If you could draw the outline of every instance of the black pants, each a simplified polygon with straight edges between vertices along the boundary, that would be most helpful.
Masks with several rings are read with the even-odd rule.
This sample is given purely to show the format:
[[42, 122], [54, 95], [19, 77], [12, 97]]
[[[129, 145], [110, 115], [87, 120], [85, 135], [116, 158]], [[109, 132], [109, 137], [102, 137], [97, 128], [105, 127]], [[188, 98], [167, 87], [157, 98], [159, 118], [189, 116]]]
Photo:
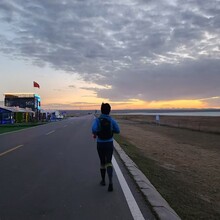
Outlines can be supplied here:
[[111, 163], [113, 152], [113, 142], [97, 142], [97, 149], [100, 160], [101, 168], [104, 168], [106, 166], [111, 165]]
[[97, 142], [97, 150], [99, 155], [100, 161], [100, 168], [102, 180], [103, 181], [105, 180], [105, 176], [106, 170], [107, 168], [107, 171], [109, 179], [109, 184], [112, 184], [113, 169], [111, 160], [112, 160], [113, 151], [114, 145], [113, 147], [113, 142]]

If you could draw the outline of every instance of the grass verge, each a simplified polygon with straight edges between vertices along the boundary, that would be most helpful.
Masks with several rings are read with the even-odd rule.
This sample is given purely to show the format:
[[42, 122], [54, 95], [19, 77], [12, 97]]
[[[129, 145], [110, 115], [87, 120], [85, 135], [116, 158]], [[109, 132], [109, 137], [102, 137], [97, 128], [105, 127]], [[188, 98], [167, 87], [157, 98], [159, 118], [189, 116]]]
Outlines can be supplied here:
[[19, 124], [12, 124], [4, 125], [0, 125], [0, 134], [10, 132], [19, 130], [31, 127], [41, 125], [46, 123], [21, 123]]
[[156, 188], [159, 192], [170, 205], [177, 213], [182, 219], [192, 220], [199, 219], [211, 219], [215, 220], [220, 219], [220, 212], [217, 213], [213, 207], [212, 204], [203, 200], [195, 193], [195, 189], [192, 188], [190, 184], [187, 180], [183, 181], [184, 178], [182, 174], [174, 171], [168, 170], [163, 167], [156, 161], [145, 156], [144, 157], [144, 152], [139, 149], [132, 144], [124, 137], [120, 135], [115, 135], [114, 138], [119, 143], [122, 148], [132, 160], [136, 163], [139, 168], [151, 182]]

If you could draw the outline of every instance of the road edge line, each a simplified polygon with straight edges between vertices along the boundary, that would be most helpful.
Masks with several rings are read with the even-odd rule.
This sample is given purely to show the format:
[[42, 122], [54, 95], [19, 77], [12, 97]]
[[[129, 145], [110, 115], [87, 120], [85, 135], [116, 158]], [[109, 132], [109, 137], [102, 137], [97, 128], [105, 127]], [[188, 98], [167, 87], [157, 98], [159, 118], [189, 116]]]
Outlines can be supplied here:
[[116, 161], [114, 156], [112, 157], [112, 161], [114, 169], [114, 170], [117, 176], [123, 192], [130, 210], [130, 211], [132, 215], [134, 220], [144, 220], [143, 214], [142, 214], [140, 209], [129, 187]]

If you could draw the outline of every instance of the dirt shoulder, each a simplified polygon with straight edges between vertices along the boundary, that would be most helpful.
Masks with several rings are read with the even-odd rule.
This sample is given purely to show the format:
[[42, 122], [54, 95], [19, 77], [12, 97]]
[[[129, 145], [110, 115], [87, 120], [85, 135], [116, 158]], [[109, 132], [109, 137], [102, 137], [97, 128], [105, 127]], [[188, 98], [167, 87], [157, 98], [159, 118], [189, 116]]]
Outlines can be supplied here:
[[[142, 156], [153, 161], [159, 170], [155, 177], [155, 170], [147, 171], [152, 178], [152, 182], [165, 198], [183, 219], [208, 219], [220, 219], [220, 171], [220, 135], [218, 134], [201, 132], [192, 130], [165, 126], [160, 126], [156, 125], [145, 116], [115, 116], [114, 118], [118, 121], [121, 129], [121, 136], [127, 140], [138, 149]], [[181, 117], [181, 121], [187, 121], [187, 124], [190, 124], [190, 118]], [[163, 174], [164, 181], [160, 179]], [[201, 120], [200, 125], [205, 121]], [[209, 123], [213, 126], [213, 121]], [[177, 123], [179, 128], [181, 123]], [[208, 129], [208, 123], [205, 127]], [[191, 125], [196, 122], [192, 121]]]

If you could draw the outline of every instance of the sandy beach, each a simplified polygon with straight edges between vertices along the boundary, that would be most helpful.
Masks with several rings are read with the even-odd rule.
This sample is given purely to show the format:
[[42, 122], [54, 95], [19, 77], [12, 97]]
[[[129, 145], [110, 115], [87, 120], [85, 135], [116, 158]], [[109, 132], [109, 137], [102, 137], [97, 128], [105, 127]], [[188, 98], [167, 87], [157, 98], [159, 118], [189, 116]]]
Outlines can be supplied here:
[[[158, 186], [162, 192], [165, 191], [165, 195], [166, 199], [175, 210], [180, 213], [183, 219], [208, 219], [219, 219], [220, 215], [220, 154], [220, 117], [196, 117], [174, 116], [160, 116], [160, 125], [155, 125], [155, 116], [113, 116], [118, 121], [121, 128], [121, 136], [125, 138], [132, 144], [137, 147], [144, 156], [151, 159], [156, 162], [165, 173], [174, 175], [172, 181], [176, 182], [177, 186], [173, 188], [173, 183], [164, 183], [165, 190], [163, 190], [163, 184]], [[187, 210], [188, 207], [188, 213], [181, 213], [181, 210]], [[175, 203], [186, 207], [175, 207]], [[188, 199], [183, 200], [184, 195], [188, 195]], [[174, 196], [183, 198], [178, 198], [172, 199]], [[172, 202], [178, 200], [178, 202]]]

